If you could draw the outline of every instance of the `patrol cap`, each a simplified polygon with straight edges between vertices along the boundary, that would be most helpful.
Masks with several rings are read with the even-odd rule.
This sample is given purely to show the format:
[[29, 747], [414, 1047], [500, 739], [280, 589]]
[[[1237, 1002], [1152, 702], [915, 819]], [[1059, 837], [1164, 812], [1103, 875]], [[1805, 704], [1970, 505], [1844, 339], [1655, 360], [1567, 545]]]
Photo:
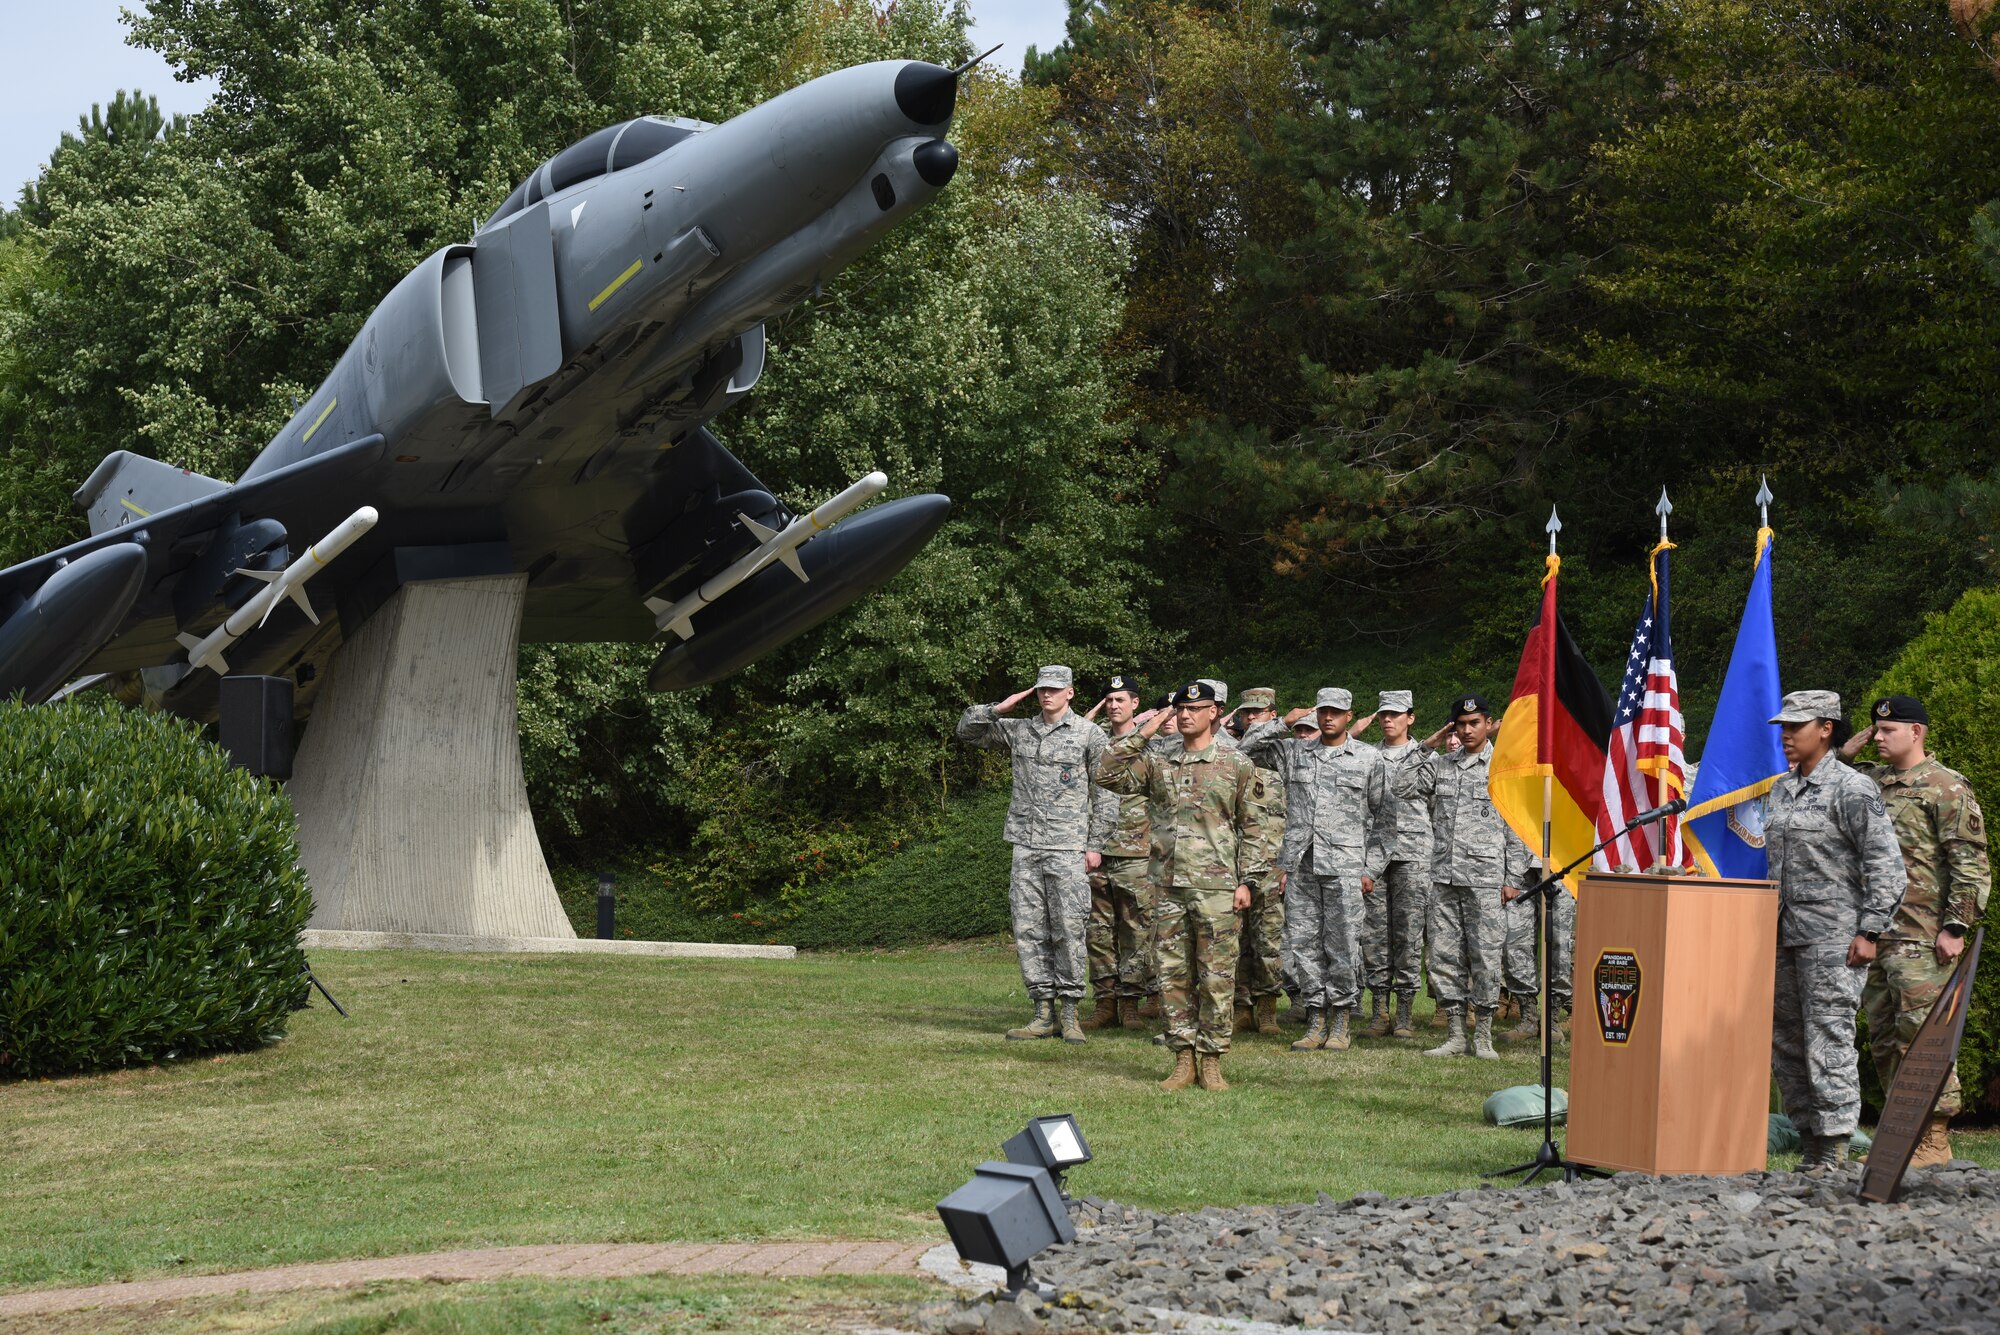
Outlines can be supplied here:
[[1893, 695], [1876, 700], [1870, 710], [1871, 718], [1877, 722], [1897, 722], [1929, 724], [1930, 720], [1925, 706], [1915, 697], [1904, 695]]
[[1316, 700], [1316, 708], [1328, 708], [1346, 711], [1352, 709], [1352, 694], [1347, 688], [1328, 687], [1318, 689]]
[[1175, 695], [1174, 700], [1176, 704], [1189, 704], [1206, 702], [1221, 705], [1223, 697], [1217, 689], [1218, 684], [1206, 679], [1199, 679], [1183, 686]]
[[1119, 672], [1111, 675], [1106, 684], [1105, 695], [1123, 690], [1137, 696], [1141, 695], [1139, 681], [1135, 675], [1127, 672]]
[[1246, 688], [1239, 698], [1239, 709], [1268, 709], [1275, 707], [1276, 689], [1269, 687]]
[[1470, 714], [1483, 714], [1490, 717], [1493, 711], [1483, 697], [1472, 693], [1466, 693], [1455, 699], [1452, 706], [1452, 717], [1453, 721]]
[[1229, 696], [1228, 688], [1226, 683], [1217, 679], [1202, 678], [1196, 680], [1211, 688], [1214, 693], [1211, 698], [1218, 704], [1226, 704]]
[[1309, 716], [1299, 718], [1292, 726], [1293, 733], [1317, 734], [1319, 730], [1318, 724]]
[[1068, 666], [1058, 665], [1040, 667], [1036, 689], [1073, 687], [1073, 672]]
[[1386, 690], [1379, 693], [1378, 713], [1404, 713], [1413, 711], [1413, 693], [1408, 690]]
[[1840, 698], [1836, 692], [1821, 690], [1805, 690], [1787, 693], [1782, 697], [1780, 711], [1768, 721], [1774, 724], [1804, 723], [1822, 720], [1839, 720], [1842, 716]]

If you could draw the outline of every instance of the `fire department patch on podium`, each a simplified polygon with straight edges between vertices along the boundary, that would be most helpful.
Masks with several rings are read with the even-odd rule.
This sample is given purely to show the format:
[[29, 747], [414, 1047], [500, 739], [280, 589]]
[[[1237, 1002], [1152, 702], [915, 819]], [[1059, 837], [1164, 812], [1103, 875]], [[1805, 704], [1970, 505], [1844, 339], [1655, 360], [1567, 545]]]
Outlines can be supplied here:
[[1607, 950], [1600, 953], [1594, 972], [1597, 1016], [1602, 1037], [1606, 1043], [1621, 1044], [1628, 1042], [1636, 1026], [1642, 979], [1641, 969], [1635, 953]]

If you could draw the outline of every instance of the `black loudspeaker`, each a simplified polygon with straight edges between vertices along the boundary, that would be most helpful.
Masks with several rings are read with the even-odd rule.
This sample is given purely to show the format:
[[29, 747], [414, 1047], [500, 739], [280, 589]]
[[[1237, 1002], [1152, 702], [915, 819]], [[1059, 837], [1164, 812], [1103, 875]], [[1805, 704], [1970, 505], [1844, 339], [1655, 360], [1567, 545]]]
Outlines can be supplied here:
[[227, 676], [220, 682], [219, 739], [234, 765], [260, 777], [288, 780], [292, 773], [294, 724], [293, 719], [294, 684], [288, 677], [256, 676]]

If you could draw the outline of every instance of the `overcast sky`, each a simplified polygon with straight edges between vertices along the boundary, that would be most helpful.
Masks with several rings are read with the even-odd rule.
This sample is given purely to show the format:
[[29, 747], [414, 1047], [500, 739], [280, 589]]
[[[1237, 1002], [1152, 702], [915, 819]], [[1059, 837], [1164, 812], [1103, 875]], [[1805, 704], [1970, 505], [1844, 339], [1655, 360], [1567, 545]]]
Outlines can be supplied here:
[[[108, 103], [120, 89], [140, 89], [157, 97], [164, 114], [199, 111], [212, 91], [210, 85], [176, 83], [168, 66], [155, 53], [126, 46], [120, 0], [59, 0], [55, 3], [8, 0], [3, 28], [9, 51], [0, 85], [0, 201], [12, 208], [21, 185], [35, 177], [65, 130], [73, 130], [94, 103]], [[1064, 0], [973, 0], [974, 38], [981, 48], [1003, 41], [1006, 48], [995, 59], [1018, 71], [1027, 44], [1047, 49], [1061, 42], [1067, 9]]]

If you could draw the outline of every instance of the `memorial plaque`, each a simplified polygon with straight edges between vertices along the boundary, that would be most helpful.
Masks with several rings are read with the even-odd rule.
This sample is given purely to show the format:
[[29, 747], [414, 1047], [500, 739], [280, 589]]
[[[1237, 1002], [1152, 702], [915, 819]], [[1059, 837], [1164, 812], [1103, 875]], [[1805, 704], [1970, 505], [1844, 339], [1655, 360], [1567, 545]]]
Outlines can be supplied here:
[[1965, 1026], [1983, 935], [1983, 927], [1974, 930], [1953, 974], [1918, 1031], [1887, 1092], [1873, 1145], [1867, 1156], [1859, 1196], [1882, 1204], [1894, 1200], [1913, 1154], [1949, 1078]]

